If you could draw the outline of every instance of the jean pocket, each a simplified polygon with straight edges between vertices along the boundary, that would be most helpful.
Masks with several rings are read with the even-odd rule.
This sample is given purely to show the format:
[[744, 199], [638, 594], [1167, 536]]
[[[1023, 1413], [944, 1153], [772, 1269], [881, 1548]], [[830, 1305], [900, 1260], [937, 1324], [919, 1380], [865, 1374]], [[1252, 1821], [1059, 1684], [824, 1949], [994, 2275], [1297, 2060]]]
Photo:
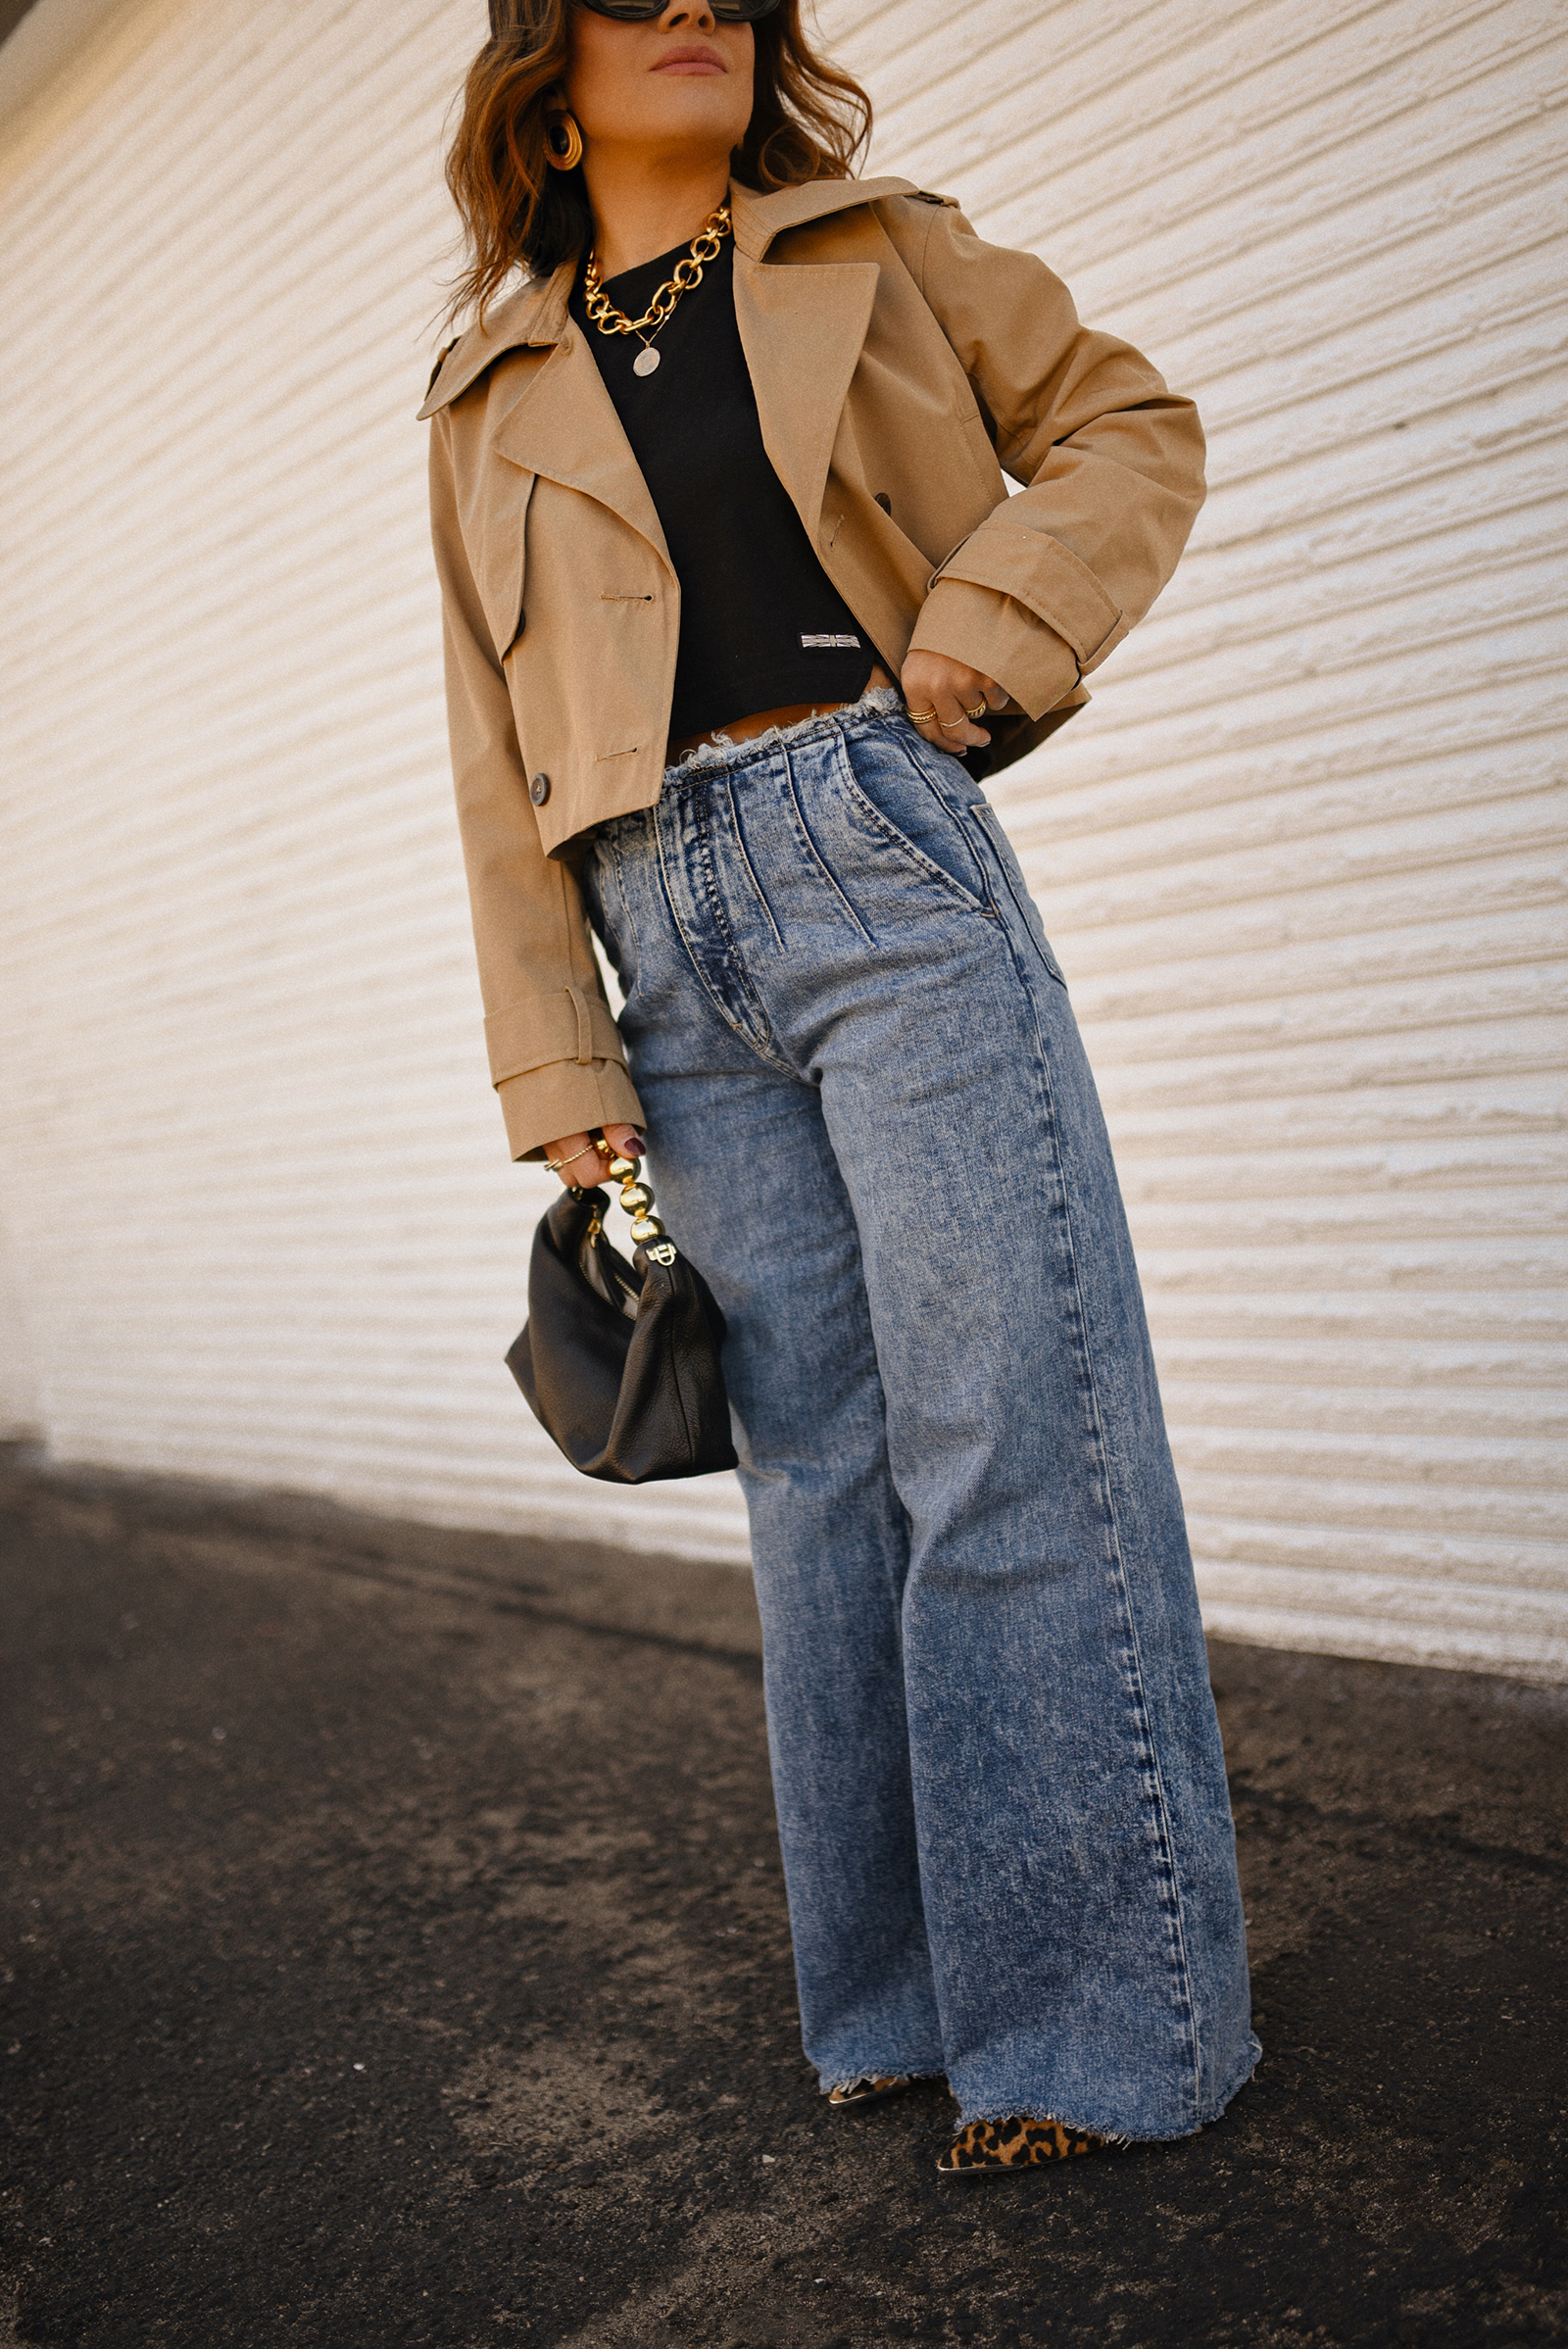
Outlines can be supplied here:
[[901, 736], [907, 729], [891, 725], [850, 737], [845, 743], [838, 762], [847, 817], [861, 834], [897, 856], [907, 868], [936, 883], [970, 911], [995, 917], [986, 876], [959, 814]]
[[1004, 880], [1046, 970], [1053, 980], [1065, 989], [1066, 981], [1050, 946], [1039, 910], [1027, 888], [1015, 853], [997, 812], [988, 801], [971, 803], [970, 811], [980, 825], [997, 858]]

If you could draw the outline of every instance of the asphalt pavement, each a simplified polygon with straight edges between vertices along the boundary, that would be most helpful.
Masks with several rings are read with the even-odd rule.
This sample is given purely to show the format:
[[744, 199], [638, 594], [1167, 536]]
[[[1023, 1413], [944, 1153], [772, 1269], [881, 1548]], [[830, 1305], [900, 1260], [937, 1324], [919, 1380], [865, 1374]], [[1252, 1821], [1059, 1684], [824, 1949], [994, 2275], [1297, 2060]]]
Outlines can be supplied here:
[[45, 1468], [0, 1453], [4, 1813], [4, 2118], [0, 2349], [369, 2349], [372, 2344], [859, 2348], [863, 2343], [1407, 2344], [1426, 2349], [1568, 2340], [1568, 1690], [1216, 1643], [1210, 1655], [1232, 1777], [1264, 2063], [1222, 2122], [1193, 2139], [1000, 2179], [942, 2184], [932, 2171], [955, 2109], [937, 2084], [856, 2117], [829, 2112], [801, 2055], [765, 1755], [756, 1615], [748, 1578], [730, 1568], [402, 1524], [284, 1496]]

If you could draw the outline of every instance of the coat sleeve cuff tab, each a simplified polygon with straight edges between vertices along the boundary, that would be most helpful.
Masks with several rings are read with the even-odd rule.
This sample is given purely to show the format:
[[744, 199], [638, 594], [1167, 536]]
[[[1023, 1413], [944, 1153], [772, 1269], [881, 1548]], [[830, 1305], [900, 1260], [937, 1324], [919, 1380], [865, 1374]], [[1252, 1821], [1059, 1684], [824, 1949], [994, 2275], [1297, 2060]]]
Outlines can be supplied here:
[[578, 1065], [589, 1065], [596, 1056], [603, 1056], [595, 1052], [589, 1003], [580, 991], [573, 987], [566, 990], [574, 1010], [576, 1019], [576, 1046], [575, 1058]]
[[507, 1005], [486, 1017], [485, 1026], [492, 1083], [498, 1086], [519, 1075], [563, 1060], [584, 1068], [598, 1061], [625, 1062], [624, 1047], [609, 1005], [598, 996], [587, 996], [572, 986]]

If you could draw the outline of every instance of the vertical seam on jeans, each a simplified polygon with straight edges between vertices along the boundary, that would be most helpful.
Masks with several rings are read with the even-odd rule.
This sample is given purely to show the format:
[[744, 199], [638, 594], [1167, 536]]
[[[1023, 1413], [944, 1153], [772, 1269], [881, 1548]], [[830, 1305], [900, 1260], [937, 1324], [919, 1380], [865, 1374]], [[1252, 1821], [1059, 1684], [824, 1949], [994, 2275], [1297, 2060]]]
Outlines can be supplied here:
[[610, 849], [618, 901], [640, 968], [641, 960], [641, 946], [623, 863], [620, 832], [618, 824], [607, 844]]
[[726, 772], [722, 781], [740, 856], [780, 950], [784, 950], [785, 942], [772, 908], [754, 866], [748, 851], [730, 775]]
[[845, 908], [856, 928], [866, 944], [875, 947], [876, 941], [861, 920], [853, 905], [823, 858], [807, 820], [795, 783], [789, 752], [784, 751], [783, 759], [786, 782], [801, 833], [814, 862]]
[[703, 795], [703, 805], [699, 810], [693, 794], [692, 818], [696, 831], [699, 856], [709, 912], [718, 934], [727, 973], [739, 996], [756, 1010], [762, 1041], [770, 1041], [770, 1030], [765, 1011], [756, 997], [725, 908], [712, 852], [712, 801], [710, 789]]
[[[685, 950], [689, 965], [703, 992], [723, 1022], [767, 1066], [793, 1074], [783, 1056], [772, 1050], [772, 1038], [765, 1011], [746, 981], [737, 957], [729, 957], [730, 965], [741, 982], [744, 999], [754, 1007], [761, 1024], [760, 1036], [741, 1023], [708, 978], [693, 940], [682, 920], [667, 870], [662, 807], [653, 810], [655, 853], [658, 860], [661, 884], [671, 923]], [[720, 906], [711, 908], [723, 943], [727, 949], [731, 937]]]
[[[1149, 1712], [1136, 1616], [1122, 1549], [1091, 1341], [1091, 1329], [1074, 1237], [1070, 1193], [1063, 1169], [1060, 1176], [1063, 1218], [1087, 1379], [1104, 1507], [1130, 1644], [1138, 1720], [1146, 1742], [1153, 1784], [1164, 1873], [1168, 1878], [1183, 2000], [1192, 2054], [1193, 2124], [1198, 2127], [1201, 2110], [1201, 2045], [1183, 1910], [1182, 1892], [1158, 1750]], [[1058, 1133], [1049, 1056], [1031, 995], [1030, 1001], [1054, 1135]]]

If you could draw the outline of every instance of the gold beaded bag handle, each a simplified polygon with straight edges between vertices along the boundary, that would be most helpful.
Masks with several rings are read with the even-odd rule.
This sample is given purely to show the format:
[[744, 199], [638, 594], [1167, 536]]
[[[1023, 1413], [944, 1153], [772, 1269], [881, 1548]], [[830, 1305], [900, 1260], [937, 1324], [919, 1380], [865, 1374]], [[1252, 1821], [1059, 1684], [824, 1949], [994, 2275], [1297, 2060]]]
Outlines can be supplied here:
[[[652, 1262], [667, 1267], [674, 1262], [678, 1250], [667, 1236], [662, 1221], [654, 1213], [655, 1194], [634, 1160], [615, 1156], [606, 1169], [610, 1180], [621, 1182], [619, 1204], [631, 1220], [631, 1237]], [[603, 1227], [597, 1212], [590, 1227], [590, 1238], [597, 1239]]]

